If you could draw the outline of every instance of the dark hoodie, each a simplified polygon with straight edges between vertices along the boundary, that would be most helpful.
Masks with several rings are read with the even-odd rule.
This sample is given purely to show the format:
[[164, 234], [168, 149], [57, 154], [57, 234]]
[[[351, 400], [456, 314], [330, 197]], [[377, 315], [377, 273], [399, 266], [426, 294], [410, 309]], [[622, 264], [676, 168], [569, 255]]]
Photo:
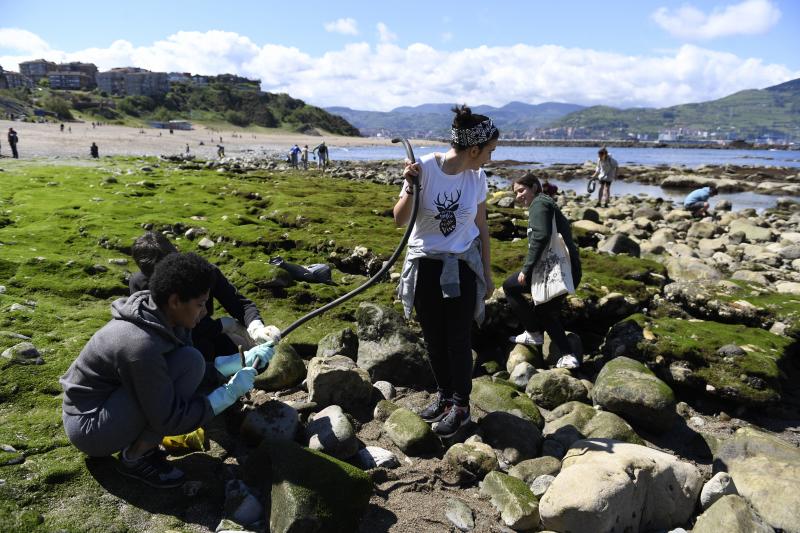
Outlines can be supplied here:
[[545, 194], [538, 194], [533, 201], [529, 209], [528, 236], [528, 253], [522, 270], [529, 284], [533, 268], [549, 245], [552, 233], [552, 220], [555, 215], [556, 229], [562, 236], [569, 253], [573, 279], [575, 287], [579, 285], [582, 275], [581, 265], [579, 252], [572, 239], [570, 222], [561, 212], [554, 199]]
[[64, 390], [63, 409], [67, 415], [90, 415], [98, 410], [115, 390], [123, 386], [137, 400], [150, 428], [155, 432], [165, 435], [182, 434], [193, 430], [209, 421], [215, 415], [205, 395], [197, 394], [185, 400], [175, 393], [164, 356], [178, 348], [192, 345], [190, 332], [182, 327], [169, 328], [165, 317], [151, 298], [149, 291], [140, 291], [127, 298], [118, 299], [112, 303], [112, 320], [93, 335], [60, 381]]

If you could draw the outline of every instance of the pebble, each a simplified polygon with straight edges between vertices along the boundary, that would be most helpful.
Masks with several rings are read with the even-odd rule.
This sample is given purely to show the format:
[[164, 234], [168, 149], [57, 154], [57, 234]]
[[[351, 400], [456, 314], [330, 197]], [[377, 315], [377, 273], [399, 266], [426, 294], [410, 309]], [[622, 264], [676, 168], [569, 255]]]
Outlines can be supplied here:
[[445, 515], [456, 528], [461, 531], [470, 531], [475, 527], [473, 511], [468, 505], [460, 500], [453, 498], [447, 500], [445, 507]]

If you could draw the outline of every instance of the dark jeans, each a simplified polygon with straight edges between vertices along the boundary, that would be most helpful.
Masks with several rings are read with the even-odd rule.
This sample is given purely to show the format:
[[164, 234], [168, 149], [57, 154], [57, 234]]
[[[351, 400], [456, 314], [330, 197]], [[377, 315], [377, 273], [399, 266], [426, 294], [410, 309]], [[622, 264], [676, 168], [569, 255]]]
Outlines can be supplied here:
[[471, 340], [471, 331], [477, 294], [476, 275], [465, 262], [459, 260], [460, 296], [456, 298], [443, 298], [439, 279], [442, 271], [442, 261], [423, 258], [419, 260], [419, 268], [415, 292], [415, 310], [422, 329], [433, 371], [440, 393], [446, 398], [452, 398], [457, 405], [468, 406], [472, 385], [471, 379], [473, 366]]
[[532, 332], [544, 330], [548, 333], [552, 340], [563, 354], [573, 353], [567, 338], [564, 328], [559, 319], [560, 310], [566, 296], [562, 295], [542, 304], [536, 305], [526, 299], [524, 295], [530, 291], [530, 285], [521, 285], [518, 281], [518, 271], [507, 278], [503, 284], [503, 288], [510, 307], [522, 324], [526, 331]]

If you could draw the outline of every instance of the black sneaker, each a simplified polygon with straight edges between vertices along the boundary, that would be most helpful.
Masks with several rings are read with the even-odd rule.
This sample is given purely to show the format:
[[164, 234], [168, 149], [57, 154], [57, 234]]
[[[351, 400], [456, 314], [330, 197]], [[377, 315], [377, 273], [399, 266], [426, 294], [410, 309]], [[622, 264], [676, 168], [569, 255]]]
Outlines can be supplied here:
[[128, 477], [140, 480], [150, 486], [157, 488], [173, 488], [181, 486], [185, 480], [185, 475], [183, 471], [171, 465], [169, 461], [166, 459], [165, 454], [156, 448], [148, 452], [136, 460], [131, 461], [124, 458], [124, 454], [120, 454], [117, 469], [120, 473]]
[[442, 393], [437, 393], [436, 398], [427, 406], [419, 412], [420, 417], [426, 422], [431, 423], [440, 421], [444, 417], [452, 403], [452, 399], [443, 398]]
[[466, 407], [452, 405], [443, 419], [432, 427], [433, 431], [439, 436], [445, 438], [453, 436], [459, 429], [470, 421], [470, 410], [468, 406]]

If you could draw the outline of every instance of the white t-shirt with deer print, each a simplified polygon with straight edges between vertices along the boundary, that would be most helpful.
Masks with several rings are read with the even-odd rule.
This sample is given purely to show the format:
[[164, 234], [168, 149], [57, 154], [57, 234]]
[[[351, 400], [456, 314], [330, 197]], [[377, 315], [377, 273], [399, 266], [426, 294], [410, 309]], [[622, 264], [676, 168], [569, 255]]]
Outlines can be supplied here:
[[[421, 190], [420, 205], [416, 221], [408, 243], [409, 247], [420, 247], [425, 251], [439, 253], [461, 253], [467, 250], [479, 233], [475, 220], [478, 205], [486, 200], [488, 192], [487, 178], [483, 170], [467, 170], [455, 175], [445, 174], [440, 167], [443, 154], [429, 154], [417, 159], [422, 169], [419, 177]], [[400, 195], [404, 197], [406, 184], [404, 180]]]

